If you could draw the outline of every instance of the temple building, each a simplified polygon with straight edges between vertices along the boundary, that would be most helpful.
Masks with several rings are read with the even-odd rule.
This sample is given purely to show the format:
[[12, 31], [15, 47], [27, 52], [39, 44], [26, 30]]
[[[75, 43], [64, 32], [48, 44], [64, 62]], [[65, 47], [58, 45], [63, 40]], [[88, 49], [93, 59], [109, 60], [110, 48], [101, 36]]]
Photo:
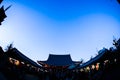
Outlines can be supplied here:
[[45, 61], [37, 61], [39, 64], [46, 68], [58, 68], [62, 69], [60, 68], [65, 69], [69, 67], [74, 65], [75, 66], [79, 65], [81, 62], [79, 61], [72, 61], [70, 54], [61, 55], [53, 54], [49, 54], [49, 56], [47, 60]]
[[108, 61], [108, 60], [110, 57], [110, 51], [108, 49], [104, 48], [102, 49], [99, 51], [98, 50], [98, 55], [93, 58], [92, 58], [88, 61], [79, 66], [79, 68], [83, 68], [93, 65], [97, 65], [97, 63], [100, 63], [98, 64], [103, 63], [107, 61]]
[[35, 67], [39, 67], [40, 69], [41, 66], [26, 56], [17, 49], [15, 48], [13, 48], [8, 51], [4, 53], [9, 57], [10, 62], [12, 62], [12, 63], [17, 61], [19, 64], [18, 65], [22, 64], [20, 63], [28, 65], [30, 66], [30, 65]]

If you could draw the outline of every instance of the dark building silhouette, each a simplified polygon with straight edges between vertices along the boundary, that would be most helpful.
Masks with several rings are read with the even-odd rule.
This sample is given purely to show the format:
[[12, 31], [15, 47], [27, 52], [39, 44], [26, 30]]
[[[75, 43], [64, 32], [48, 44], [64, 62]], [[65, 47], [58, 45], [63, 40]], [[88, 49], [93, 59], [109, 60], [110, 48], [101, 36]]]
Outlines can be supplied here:
[[53, 54], [49, 54], [49, 56], [47, 60], [45, 61], [36, 61], [44, 67], [50, 67], [48, 68], [52, 67], [56, 68], [60, 67], [58, 68], [62, 67], [60, 68], [66, 68], [72, 65], [76, 66], [76, 65], [80, 64], [80, 61], [72, 61], [70, 54], [61, 55]]

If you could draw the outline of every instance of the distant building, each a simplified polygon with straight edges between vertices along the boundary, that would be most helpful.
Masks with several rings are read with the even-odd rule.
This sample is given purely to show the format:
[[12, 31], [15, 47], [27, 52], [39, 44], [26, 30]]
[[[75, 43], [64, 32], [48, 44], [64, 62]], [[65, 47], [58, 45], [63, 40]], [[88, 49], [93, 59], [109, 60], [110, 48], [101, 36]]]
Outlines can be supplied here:
[[65, 69], [72, 65], [76, 66], [76, 65], [80, 64], [80, 61], [72, 61], [70, 54], [62, 55], [53, 54], [49, 54], [49, 56], [47, 60], [45, 61], [37, 61], [39, 64], [46, 68], [60, 68], [64, 69], [65, 67]]

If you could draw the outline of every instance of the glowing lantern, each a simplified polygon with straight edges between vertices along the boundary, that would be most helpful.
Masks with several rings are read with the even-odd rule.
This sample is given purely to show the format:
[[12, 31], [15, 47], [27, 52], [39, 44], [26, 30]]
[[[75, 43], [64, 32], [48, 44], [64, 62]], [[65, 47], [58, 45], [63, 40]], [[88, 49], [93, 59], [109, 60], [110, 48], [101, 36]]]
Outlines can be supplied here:
[[95, 69], [95, 67], [96, 66], [92, 65], [92, 69]]
[[99, 63], [97, 63], [96, 66], [96, 70], [100, 69], [99, 68]]
[[15, 60], [15, 65], [19, 66], [18, 65], [21, 63], [17, 60]]

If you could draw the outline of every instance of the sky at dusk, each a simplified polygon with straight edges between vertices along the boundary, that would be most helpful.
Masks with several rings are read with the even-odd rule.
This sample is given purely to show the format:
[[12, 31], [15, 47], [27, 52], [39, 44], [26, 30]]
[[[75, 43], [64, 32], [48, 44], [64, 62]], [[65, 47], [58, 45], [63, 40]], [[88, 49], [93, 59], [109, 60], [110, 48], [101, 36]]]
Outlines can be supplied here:
[[118, 38], [116, 39], [120, 38], [120, 4], [117, 3], [117, 0], [4, 0], [2, 4], [3, 4], [5, 9], [8, 5], [12, 5], [12, 7], [8, 10], [6, 12], [7, 17], [0, 27], [0, 45], [5, 49], [8, 44], [13, 43], [13, 47], [16, 47], [18, 50], [31, 59], [35, 61], [40, 60], [45, 60], [47, 59], [49, 54], [70, 54], [72, 58], [72, 60], [81, 60], [81, 58], [85, 60], [85, 61], [89, 60], [91, 56], [95, 56], [99, 50], [100, 50], [104, 47], [108, 49], [114, 45], [112, 45], [113, 37]]

